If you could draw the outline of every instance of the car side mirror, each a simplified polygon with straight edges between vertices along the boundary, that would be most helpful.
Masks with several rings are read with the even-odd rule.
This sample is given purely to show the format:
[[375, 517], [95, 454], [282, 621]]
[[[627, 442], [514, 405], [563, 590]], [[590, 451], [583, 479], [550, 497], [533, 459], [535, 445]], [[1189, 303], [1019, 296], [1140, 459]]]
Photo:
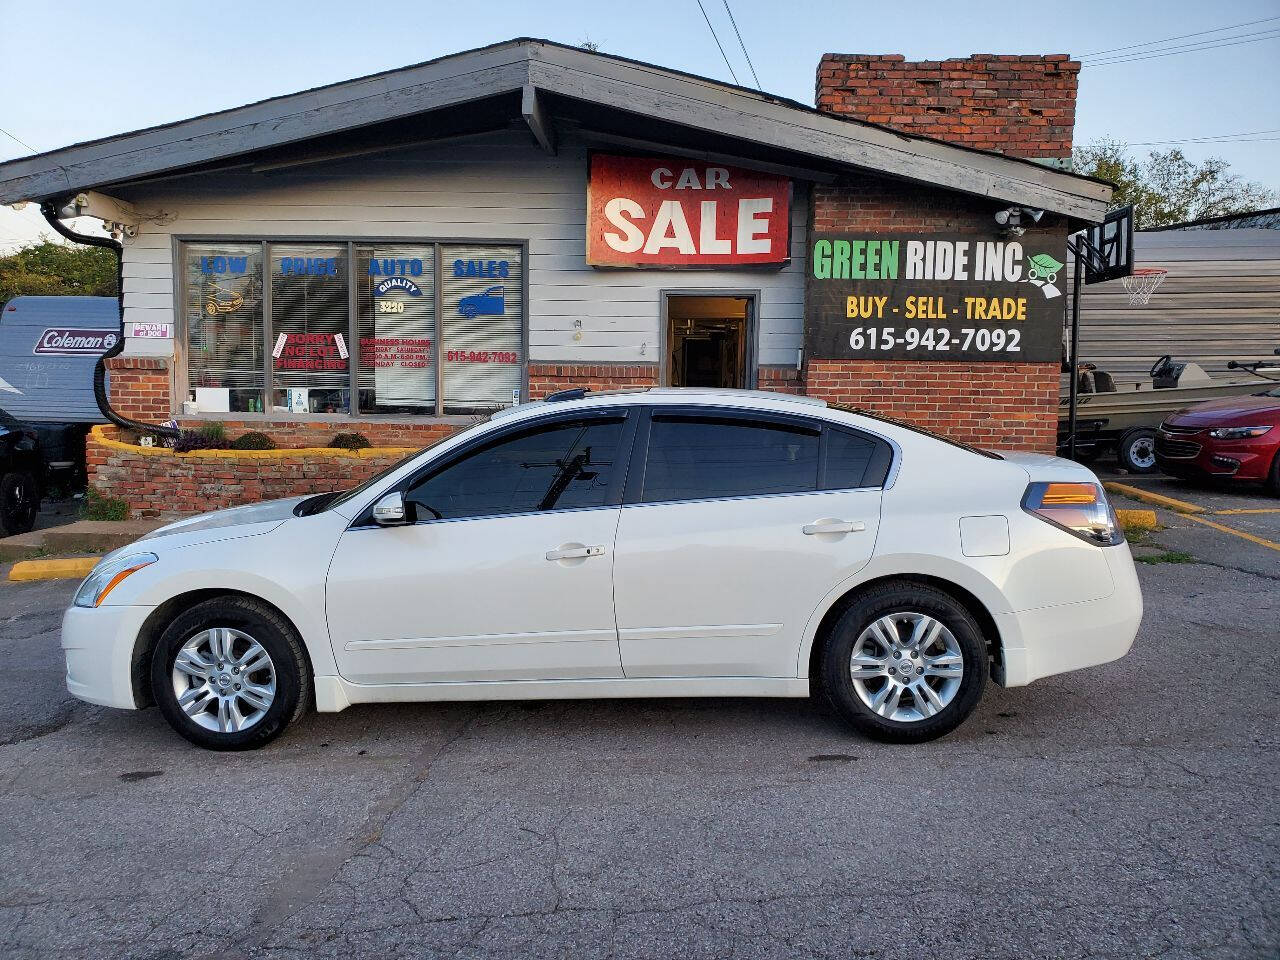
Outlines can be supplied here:
[[399, 491], [395, 491], [386, 494], [376, 502], [372, 509], [372, 517], [375, 523], [381, 526], [394, 526], [403, 525], [412, 522], [412, 512], [410, 506], [406, 504], [403, 493]]

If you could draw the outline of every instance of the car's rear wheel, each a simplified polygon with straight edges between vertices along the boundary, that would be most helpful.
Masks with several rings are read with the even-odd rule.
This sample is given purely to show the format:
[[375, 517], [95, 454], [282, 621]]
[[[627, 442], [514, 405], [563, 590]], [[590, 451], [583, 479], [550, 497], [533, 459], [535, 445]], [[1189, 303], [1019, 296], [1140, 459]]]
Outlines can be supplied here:
[[39, 508], [40, 496], [37, 480], [31, 472], [16, 470], [4, 474], [0, 479], [0, 529], [5, 537], [29, 532], [33, 528]]
[[836, 622], [825, 643], [821, 664], [821, 689], [838, 715], [861, 733], [888, 742], [912, 743], [931, 740], [949, 733], [967, 718], [981, 698], [988, 670], [986, 644], [980, 628], [966, 608], [947, 593], [924, 584], [904, 581], [876, 585], [858, 596]]
[[278, 612], [249, 598], [226, 596], [204, 601], [181, 614], [164, 630], [153, 654], [151, 675], [154, 698], [164, 716], [179, 734], [201, 747], [218, 750], [254, 749], [272, 740], [306, 711], [311, 683], [309, 664], [294, 629]]

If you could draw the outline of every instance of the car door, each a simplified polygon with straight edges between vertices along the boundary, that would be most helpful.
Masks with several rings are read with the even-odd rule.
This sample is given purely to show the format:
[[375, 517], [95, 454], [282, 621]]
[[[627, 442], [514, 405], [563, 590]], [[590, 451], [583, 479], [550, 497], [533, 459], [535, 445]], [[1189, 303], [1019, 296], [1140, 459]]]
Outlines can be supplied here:
[[404, 484], [405, 502], [415, 522], [383, 528], [361, 517], [342, 536], [329, 569], [326, 604], [332, 642], [341, 675], [357, 683], [616, 678], [621, 676], [612, 593], [613, 548], [627, 456], [639, 410], [620, 409], [548, 418], [477, 441]]
[[626, 677], [687, 677], [694, 676], [795, 677], [800, 641], [808, 620], [827, 593], [870, 561], [880, 517], [881, 488], [892, 462], [892, 448], [883, 440], [811, 419], [741, 411], [654, 407], [641, 428], [615, 546], [615, 600], [623, 667]]

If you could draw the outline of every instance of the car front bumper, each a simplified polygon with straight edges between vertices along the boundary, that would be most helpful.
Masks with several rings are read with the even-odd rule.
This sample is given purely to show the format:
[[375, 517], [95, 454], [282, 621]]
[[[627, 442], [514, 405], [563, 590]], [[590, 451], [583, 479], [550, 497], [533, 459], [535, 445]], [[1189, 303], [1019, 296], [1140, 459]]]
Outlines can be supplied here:
[[1057, 605], [998, 615], [996, 619], [1003, 639], [1002, 662], [995, 678], [1006, 687], [1021, 686], [1044, 677], [1110, 662], [1124, 656], [1131, 647], [1142, 619], [1143, 601], [1135, 567], [1127, 544], [1104, 548], [1114, 588], [1110, 596], [1083, 602]]
[[1260, 438], [1237, 440], [1222, 440], [1208, 436], [1207, 429], [1192, 433], [1188, 432], [1173, 434], [1161, 429], [1157, 434], [1155, 453], [1158, 467], [1165, 473], [1185, 479], [1205, 479], [1210, 478], [1258, 481], [1266, 479], [1273, 459], [1279, 450], [1274, 430]]
[[96, 608], [71, 607], [64, 613], [61, 636], [61, 644], [67, 663], [66, 682], [68, 691], [77, 698], [99, 705], [127, 709], [136, 709], [132, 678], [132, 659], [136, 640], [153, 607], [104, 605]]

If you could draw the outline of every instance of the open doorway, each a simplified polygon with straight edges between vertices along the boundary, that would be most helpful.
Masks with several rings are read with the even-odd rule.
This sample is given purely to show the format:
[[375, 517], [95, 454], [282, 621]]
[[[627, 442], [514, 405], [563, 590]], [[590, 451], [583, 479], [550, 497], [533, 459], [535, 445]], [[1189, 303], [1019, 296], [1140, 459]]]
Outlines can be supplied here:
[[665, 340], [663, 360], [665, 385], [682, 387], [745, 388], [754, 386], [754, 332], [755, 294], [721, 293], [710, 294], [664, 294], [664, 312]]

